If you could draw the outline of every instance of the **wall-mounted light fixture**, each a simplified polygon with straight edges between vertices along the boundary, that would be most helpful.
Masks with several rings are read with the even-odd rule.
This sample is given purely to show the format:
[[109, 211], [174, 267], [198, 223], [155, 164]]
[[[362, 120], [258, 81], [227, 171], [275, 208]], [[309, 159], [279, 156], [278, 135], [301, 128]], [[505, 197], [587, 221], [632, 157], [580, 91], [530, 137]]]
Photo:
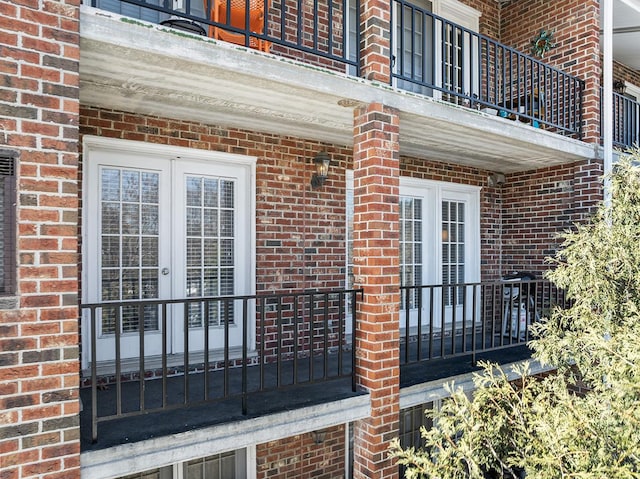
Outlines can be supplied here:
[[615, 80], [613, 83], [613, 89], [616, 93], [620, 94], [624, 94], [626, 87], [626, 83], [622, 80]]
[[325, 441], [326, 431], [324, 430], [316, 430], [310, 432], [312, 438], [314, 443], [317, 444], [321, 444]]
[[488, 186], [491, 187], [502, 187], [506, 181], [505, 176], [504, 174], [500, 173], [493, 173], [488, 176]]
[[316, 172], [313, 175], [311, 179], [311, 185], [314, 190], [322, 186], [327, 178], [330, 164], [331, 160], [329, 156], [325, 151], [321, 151], [315, 155], [313, 160], [316, 168]]

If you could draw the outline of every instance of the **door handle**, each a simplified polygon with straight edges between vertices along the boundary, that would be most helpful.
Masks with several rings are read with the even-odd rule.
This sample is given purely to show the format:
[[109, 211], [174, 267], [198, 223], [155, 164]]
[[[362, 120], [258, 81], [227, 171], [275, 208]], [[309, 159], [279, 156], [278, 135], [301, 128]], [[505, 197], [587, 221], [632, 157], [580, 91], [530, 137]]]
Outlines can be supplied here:
[[165, 267], [164, 269], [163, 267], [161, 271], [162, 275], [168, 275], [170, 271], [169, 268]]

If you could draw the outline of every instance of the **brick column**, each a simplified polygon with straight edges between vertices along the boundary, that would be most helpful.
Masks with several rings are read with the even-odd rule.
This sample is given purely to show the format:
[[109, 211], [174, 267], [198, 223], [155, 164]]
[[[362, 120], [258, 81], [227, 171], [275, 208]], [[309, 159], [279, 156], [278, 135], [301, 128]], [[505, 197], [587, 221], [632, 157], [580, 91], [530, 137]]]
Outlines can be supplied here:
[[77, 215], [79, 76], [79, 0], [49, 1], [24, 1], [0, 0], [0, 84], [0, 146], [17, 160], [17, 267], [17, 294], [4, 302], [0, 314], [0, 479], [75, 479], [80, 477], [78, 324]]
[[398, 435], [399, 405], [399, 207], [399, 123], [397, 112], [380, 104], [371, 104], [357, 109], [355, 113], [354, 132], [354, 263], [355, 283], [365, 289], [364, 300], [359, 304], [357, 328], [355, 334], [356, 360], [356, 374], [359, 385], [369, 391], [371, 398], [371, 417], [356, 423], [354, 430], [354, 477], [358, 479], [395, 478], [398, 474], [398, 467], [388, 457], [389, 440]]
[[390, 25], [392, 2], [379, 0], [361, 0], [360, 5], [360, 58], [361, 76], [367, 79], [387, 83], [391, 83], [390, 52], [391, 45], [390, 41], [391, 27]]

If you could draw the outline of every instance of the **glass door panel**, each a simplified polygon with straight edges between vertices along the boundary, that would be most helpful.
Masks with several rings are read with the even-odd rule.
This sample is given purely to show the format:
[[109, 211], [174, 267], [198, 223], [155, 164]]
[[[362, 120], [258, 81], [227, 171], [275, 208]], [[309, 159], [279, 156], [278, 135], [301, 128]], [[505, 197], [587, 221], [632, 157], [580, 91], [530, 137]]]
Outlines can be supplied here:
[[[205, 163], [181, 162], [176, 165], [176, 205], [181, 205], [182, 216], [175, 221], [176, 247], [174, 289], [186, 297], [209, 297], [232, 296], [237, 294], [239, 269], [243, 263], [237, 254], [243, 240], [237, 234], [243, 230], [237, 212], [245, 197], [237, 193], [243, 180], [230, 176], [211, 175], [211, 170]], [[191, 350], [204, 350], [204, 327], [208, 324], [210, 350], [225, 347], [225, 324], [229, 329], [229, 347], [241, 346], [242, 337], [241, 323], [236, 316], [242, 312], [240, 306], [232, 301], [200, 301], [190, 303], [187, 309], [187, 328], [189, 332], [188, 342]], [[174, 327], [174, 350], [181, 352], [184, 348], [185, 317], [183, 308], [173, 310], [176, 319]]]
[[97, 312], [97, 361], [114, 360], [116, 355], [115, 339], [119, 338], [120, 357], [124, 359], [138, 357], [140, 353], [140, 332], [144, 333], [144, 355], [156, 355], [162, 352], [162, 324], [159, 306], [141, 305], [136, 301], [169, 298], [171, 285], [162, 273], [162, 268], [169, 265], [170, 254], [168, 209], [162, 207], [160, 199], [170, 194], [169, 176], [170, 162], [155, 161], [152, 168], [146, 167], [147, 163], [113, 153], [103, 152], [98, 159], [90, 164], [87, 184], [89, 192], [85, 206], [91, 214], [84, 216], [87, 230], [87, 257], [83, 263], [87, 271], [86, 287], [89, 294], [89, 302], [109, 303], [114, 302], [113, 306], [106, 305]]

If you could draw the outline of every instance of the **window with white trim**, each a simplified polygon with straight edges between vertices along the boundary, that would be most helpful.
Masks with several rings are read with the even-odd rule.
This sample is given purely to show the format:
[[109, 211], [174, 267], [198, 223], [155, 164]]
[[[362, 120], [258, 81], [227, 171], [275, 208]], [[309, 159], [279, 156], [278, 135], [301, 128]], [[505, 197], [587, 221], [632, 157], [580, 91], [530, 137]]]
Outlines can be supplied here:
[[241, 449], [212, 455], [206, 457], [190, 460], [172, 465], [136, 473], [118, 478], [119, 479], [243, 479], [247, 477], [247, 457], [245, 449]]

